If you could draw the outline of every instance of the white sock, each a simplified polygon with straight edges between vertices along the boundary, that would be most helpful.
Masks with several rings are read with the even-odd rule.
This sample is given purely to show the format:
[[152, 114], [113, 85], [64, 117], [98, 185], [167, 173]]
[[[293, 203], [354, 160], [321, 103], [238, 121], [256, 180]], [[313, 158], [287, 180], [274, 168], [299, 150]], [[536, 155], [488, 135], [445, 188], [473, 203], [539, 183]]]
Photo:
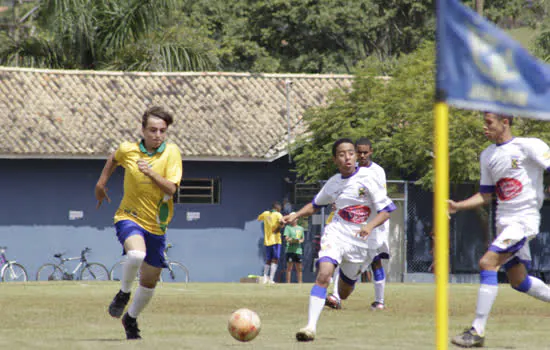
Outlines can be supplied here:
[[264, 279], [267, 280], [270, 267], [270, 265], [266, 263], [264, 266]]
[[532, 276], [528, 276], [527, 278], [529, 278], [531, 282], [531, 286], [527, 292], [525, 293], [527, 294], [534, 297], [535, 298], [541, 300], [541, 301], [550, 302], [550, 287], [545, 284], [544, 282], [539, 279]]
[[384, 302], [385, 281], [385, 280], [386, 279], [383, 279], [379, 281], [374, 281], [374, 285], [375, 301], [379, 302], [383, 304]]
[[309, 300], [308, 321], [307, 328], [311, 329], [311, 330], [315, 331], [318, 320], [323, 309], [325, 304], [326, 292], [326, 288], [321, 287], [315, 284], [314, 285], [311, 291]]
[[277, 271], [278, 265], [279, 264], [273, 263], [271, 265], [270, 276], [270, 280], [273, 281], [275, 280], [275, 276]]
[[333, 291], [333, 296], [335, 296], [339, 301], [340, 299], [339, 292], [338, 287], [339, 289], [339, 269], [336, 269], [334, 274], [333, 277], [334, 282]]
[[498, 293], [498, 285], [493, 285], [481, 284], [478, 294], [478, 297], [476, 309], [476, 316], [474, 321], [472, 325], [474, 327], [478, 334], [483, 335], [487, 321], [490, 311]]
[[126, 255], [126, 259], [122, 265], [121, 290], [122, 292], [127, 293], [131, 291], [134, 280], [136, 279], [137, 273], [145, 257], [146, 253], [141, 251], [135, 250], [129, 250]]
[[137, 318], [138, 316], [143, 310], [147, 305], [151, 299], [154, 293], [154, 288], [147, 288], [140, 285], [136, 290], [134, 297], [130, 306], [128, 310], [128, 314], [133, 318]]

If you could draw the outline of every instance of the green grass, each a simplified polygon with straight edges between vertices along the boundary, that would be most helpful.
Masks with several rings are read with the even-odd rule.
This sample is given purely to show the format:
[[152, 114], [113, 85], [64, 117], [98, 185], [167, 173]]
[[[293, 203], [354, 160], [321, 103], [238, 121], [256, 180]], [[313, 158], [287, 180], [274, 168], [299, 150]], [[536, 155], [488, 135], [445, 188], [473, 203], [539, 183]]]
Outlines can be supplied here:
[[540, 34], [540, 30], [535, 29], [528, 27], [519, 27], [521, 28], [512, 29], [506, 31], [512, 38], [522, 44], [523, 47], [527, 49], [531, 49], [534, 44], [535, 38]]
[[[386, 290], [387, 311], [371, 312], [368, 307], [373, 298], [372, 284], [360, 284], [355, 292], [340, 311], [325, 309], [321, 317], [316, 341], [312, 343], [296, 343], [294, 336], [296, 331], [306, 324], [308, 297], [311, 284], [278, 285], [193, 283], [184, 288], [181, 284], [164, 284], [158, 288], [152, 302], [139, 318], [143, 341], [125, 341], [120, 321], [107, 316], [106, 308], [119, 286], [116, 282], [83, 283], [77, 282], [35, 282], [24, 284], [0, 284], [0, 314], [2, 322], [0, 329], [0, 347], [8, 349], [161, 349], [430, 349], [435, 349], [434, 310], [434, 284], [388, 284]], [[549, 306], [513, 290], [508, 286], [502, 284], [488, 326], [486, 343], [492, 349], [549, 349], [548, 318], [550, 314]], [[450, 288], [449, 336], [453, 335], [471, 324], [477, 295], [477, 285], [453, 284]], [[241, 343], [232, 339], [227, 332], [227, 320], [232, 311], [245, 306], [256, 311], [262, 320], [262, 329], [258, 337], [250, 343]]]

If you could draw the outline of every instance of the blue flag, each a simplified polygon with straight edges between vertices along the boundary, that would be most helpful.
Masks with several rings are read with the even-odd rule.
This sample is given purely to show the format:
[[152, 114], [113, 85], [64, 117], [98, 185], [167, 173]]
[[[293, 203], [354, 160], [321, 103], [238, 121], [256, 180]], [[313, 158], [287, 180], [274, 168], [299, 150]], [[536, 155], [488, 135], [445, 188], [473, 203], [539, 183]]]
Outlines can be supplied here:
[[436, 81], [439, 97], [449, 104], [460, 108], [480, 110], [550, 120], [550, 66], [533, 57], [515, 41], [490, 22], [456, 0], [439, 0], [437, 15], [437, 72]]

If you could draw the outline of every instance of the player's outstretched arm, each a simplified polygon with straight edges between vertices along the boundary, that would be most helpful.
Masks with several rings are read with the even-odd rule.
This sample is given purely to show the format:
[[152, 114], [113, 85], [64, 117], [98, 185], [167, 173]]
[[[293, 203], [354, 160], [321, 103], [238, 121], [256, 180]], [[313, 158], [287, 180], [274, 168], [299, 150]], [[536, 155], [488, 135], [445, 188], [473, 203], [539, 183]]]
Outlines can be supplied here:
[[478, 192], [472, 196], [462, 201], [456, 202], [452, 200], [448, 200], [448, 210], [449, 214], [453, 214], [459, 211], [473, 209], [490, 203], [492, 199], [492, 193], [482, 193]]
[[318, 209], [315, 208], [312, 203], [308, 203], [297, 212], [293, 212], [283, 217], [281, 220], [283, 224], [286, 224], [294, 222], [301, 217], [307, 217], [313, 215]]
[[101, 174], [96, 184], [95, 189], [95, 197], [98, 202], [96, 208], [99, 208], [105, 198], [109, 204], [111, 201], [107, 194], [108, 189], [106, 185], [109, 179], [115, 170], [118, 165], [115, 159], [115, 153], [113, 152], [108, 158], [103, 169]]

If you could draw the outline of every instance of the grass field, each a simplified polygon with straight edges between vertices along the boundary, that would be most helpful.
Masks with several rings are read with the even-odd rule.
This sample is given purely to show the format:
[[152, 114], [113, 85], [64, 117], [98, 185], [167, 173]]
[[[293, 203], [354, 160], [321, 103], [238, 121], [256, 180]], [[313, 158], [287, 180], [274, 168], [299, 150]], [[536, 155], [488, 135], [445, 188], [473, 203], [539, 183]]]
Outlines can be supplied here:
[[[184, 349], [435, 349], [435, 338], [433, 308], [434, 302], [434, 284], [388, 284], [386, 295], [388, 310], [372, 313], [369, 308], [373, 293], [372, 284], [360, 284], [355, 292], [340, 311], [325, 309], [319, 322], [317, 338], [314, 343], [296, 343], [294, 336], [296, 331], [306, 323], [308, 297], [311, 284], [280, 284], [276, 285], [192, 283], [187, 286], [166, 283], [159, 287], [152, 302], [139, 318], [143, 341], [126, 341], [120, 321], [108, 316], [106, 309], [119, 284], [115, 282], [84, 283], [76, 282], [33, 282], [24, 284], [0, 284], [0, 347], [10, 349]], [[486, 345], [491, 349], [550, 349], [549, 306], [512, 290], [509, 286], [502, 284], [488, 325]], [[450, 290], [449, 334], [453, 335], [472, 323], [478, 285], [452, 284]], [[227, 320], [232, 310], [246, 306], [256, 311], [262, 320], [262, 329], [258, 337], [250, 343], [236, 342], [227, 332]]]

